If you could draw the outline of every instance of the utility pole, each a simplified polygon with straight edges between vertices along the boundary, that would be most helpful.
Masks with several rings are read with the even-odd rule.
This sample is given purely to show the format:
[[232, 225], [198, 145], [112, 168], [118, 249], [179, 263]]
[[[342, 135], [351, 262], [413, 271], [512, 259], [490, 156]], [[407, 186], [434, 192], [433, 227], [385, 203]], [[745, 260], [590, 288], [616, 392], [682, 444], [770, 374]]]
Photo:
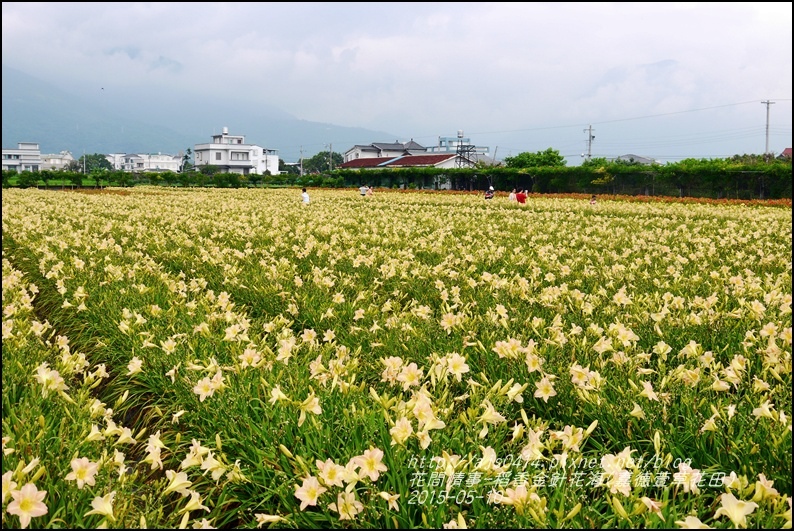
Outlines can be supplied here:
[[301, 145], [300, 150], [300, 157], [299, 161], [300, 167], [299, 165], [300, 171], [300, 176], [302, 177], [304, 173], [303, 170], [303, 150]]
[[769, 157], [769, 125], [770, 105], [776, 103], [769, 100], [760, 102], [766, 105], [766, 119], [765, 138], [766, 138], [764, 155], [765, 161], [769, 162], [768, 161]]
[[591, 154], [592, 142], [596, 137], [592, 134], [593, 130], [590, 124], [587, 129], [583, 130], [584, 132], [588, 133], [587, 146], [587, 151], [586, 160], [589, 162], [591, 159]]
[[329, 172], [334, 170], [333, 169], [332, 148], [332, 144], [329, 144]]

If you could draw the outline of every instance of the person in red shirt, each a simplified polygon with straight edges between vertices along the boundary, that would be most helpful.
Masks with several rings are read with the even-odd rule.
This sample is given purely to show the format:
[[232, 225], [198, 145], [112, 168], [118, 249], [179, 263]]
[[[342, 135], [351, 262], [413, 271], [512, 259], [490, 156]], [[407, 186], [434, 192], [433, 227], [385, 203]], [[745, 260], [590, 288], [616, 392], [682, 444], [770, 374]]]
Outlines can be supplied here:
[[527, 195], [526, 190], [522, 190], [516, 193], [516, 200], [518, 204], [525, 204], [526, 202]]

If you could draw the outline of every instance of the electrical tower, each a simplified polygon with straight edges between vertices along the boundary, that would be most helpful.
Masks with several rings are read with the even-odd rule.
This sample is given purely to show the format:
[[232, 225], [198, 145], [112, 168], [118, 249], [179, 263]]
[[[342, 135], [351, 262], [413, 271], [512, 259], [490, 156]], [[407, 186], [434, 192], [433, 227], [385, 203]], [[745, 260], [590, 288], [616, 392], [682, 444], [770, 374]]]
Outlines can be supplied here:
[[766, 105], [766, 138], [764, 156], [764, 158], [767, 162], [769, 159], [769, 111], [770, 105], [776, 103], [768, 100], [760, 102]]
[[476, 146], [469, 144], [464, 144], [463, 130], [457, 130], [457, 148], [456, 167], [458, 168], [471, 167], [476, 157]]
[[588, 133], [587, 144], [587, 150], [586, 159], [588, 162], [591, 160], [592, 150], [592, 143], [595, 138], [596, 137], [592, 134], [593, 130], [591, 125], [589, 125], [588, 128], [583, 130], [586, 133]]

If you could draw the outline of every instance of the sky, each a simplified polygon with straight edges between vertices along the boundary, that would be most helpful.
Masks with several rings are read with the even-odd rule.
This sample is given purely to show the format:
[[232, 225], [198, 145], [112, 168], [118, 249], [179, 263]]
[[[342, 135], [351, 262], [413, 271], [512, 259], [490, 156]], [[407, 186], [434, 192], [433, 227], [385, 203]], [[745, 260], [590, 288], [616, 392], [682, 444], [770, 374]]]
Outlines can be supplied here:
[[[631, 153], [669, 163], [688, 158], [723, 158], [746, 153], [778, 153], [792, 145], [792, 3], [739, 2], [559, 3], [532, 2], [244, 3], [72, 3], [2, 2], [2, 63], [75, 93], [96, 94], [96, 88], [146, 92], [153, 84], [211, 100], [232, 90], [241, 104], [271, 106], [306, 121], [392, 132], [402, 141], [413, 139], [426, 147], [462, 131], [476, 146], [486, 146], [494, 159], [553, 148], [575, 166], [588, 156], [609, 158]], [[396, 139], [373, 137], [372, 143]]]

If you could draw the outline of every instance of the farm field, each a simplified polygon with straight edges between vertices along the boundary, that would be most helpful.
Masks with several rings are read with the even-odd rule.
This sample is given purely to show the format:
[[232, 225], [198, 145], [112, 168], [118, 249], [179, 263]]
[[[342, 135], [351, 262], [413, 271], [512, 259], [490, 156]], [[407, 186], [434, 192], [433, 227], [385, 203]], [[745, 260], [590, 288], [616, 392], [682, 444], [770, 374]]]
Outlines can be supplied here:
[[792, 211], [790, 206], [599, 201], [595, 206], [580, 198], [531, 197], [524, 208], [501, 198], [439, 193], [380, 193], [362, 199], [356, 190], [309, 190], [311, 203], [302, 205], [299, 190], [173, 189], [138, 187], [93, 193], [8, 189], [2, 195], [3, 269], [3, 527], [358, 528], [522, 527], [543, 528], [791, 527], [792, 466]]

